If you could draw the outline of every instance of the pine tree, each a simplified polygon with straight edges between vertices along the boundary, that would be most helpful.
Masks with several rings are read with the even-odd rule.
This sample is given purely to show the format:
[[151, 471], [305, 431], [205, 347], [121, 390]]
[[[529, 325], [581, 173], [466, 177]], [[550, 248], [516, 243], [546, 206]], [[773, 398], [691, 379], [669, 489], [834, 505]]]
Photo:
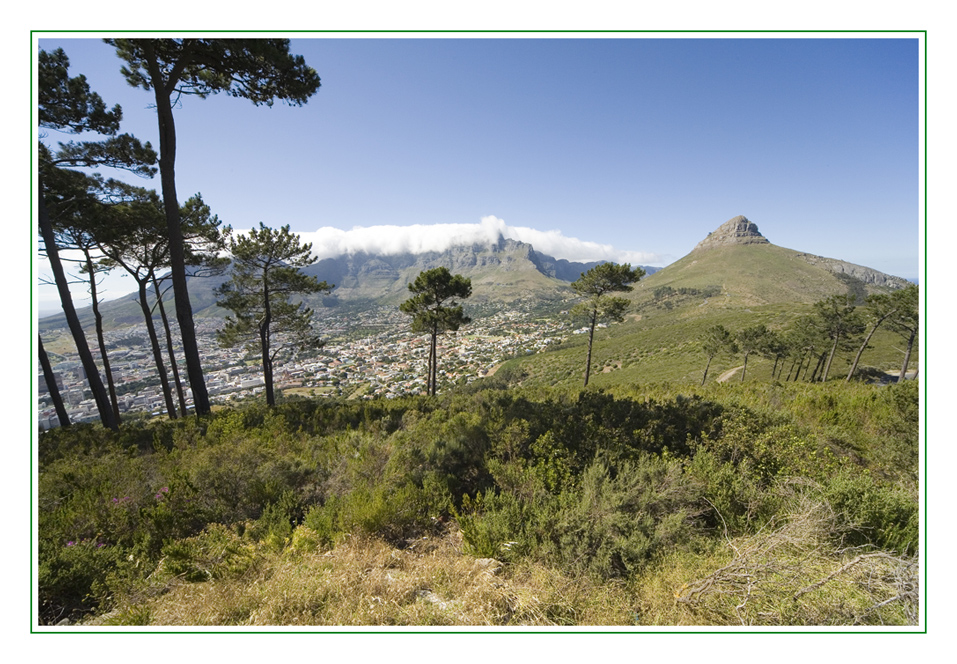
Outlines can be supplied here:
[[294, 105], [302, 105], [321, 85], [316, 71], [306, 65], [302, 57], [289, 54], [289, 39], [107, 39], [106, 42], [116, 47], [117, 55], [126, 63], [121, 71], [130, 85], [153, 91], [160, 137], [160, 167], [163, 200], [170, 246], [171, 273], [177, 317], [180, 327], [188, 375], [198, 416], [208, 414], [210, 406], [199, 354], [187, 284], [185, 249], [175, 181], [176, 137], [173, 108], [182, 95], [194, 95], [200, 98], [221, 92], [250, 100], [256, 105], [272, 105], [276, 98]]
[[94, 361], [74, 306], [67, 276], [61, 260], [53, 223], [49, 212], [45, 182], [63, 167], [92, 167], [105, 166], [124, 169], [145, 176], [153, 176], [156, 156], [148, 142], [144, 144], [128, 134], [117, 135], [123, 112], [118, 105], [109, 111], [99, 95], [91, 91], [83, 75], [70, 78], [68, 73], [69, 59], [61, 48], [51, 53], [40, 51], [38, 59], [38, 115], [40, 127], [75, 134], [93, 132], [105, 136], [103, 140], [61, 144], [55, 154], [41, 143], [37, 189], [38, 201], [38, 226], [44, 250], [49, 260], [62, 306], [102, 422], [107, 428], [118, 429], [118, 423], [98, 369]]
[[831, 365], [838, 349], [847, 345], [857, 336], [863, 332], [864, 326], [856, 309], [856, 298], [844, 295], [835, 295], [815, 303], [815, 312], [817, 320], [826, 337], [832, 342], [821, 376], [821, 382], [826, 382]]
[[744, 354], [744, 363], [741, 375], [741, 381], [744, 382], [747, 368], [748, 359], [750, 354], [761, 349], [764, 343], [768, 333], [766, 326], [761, 325], [747, 327], [737, 333], [736, 340], [741, 352]]
[[711, 363], [714, 357], [723, 352], [736, 353], [737, 349], [736, 343], [730, 332], [723, 325], [716, 325], [706, 329], [703, 341], [703, 349], [708, 358], [701, 385], [704, 386]]
[[446, 332], [458, 330], [461, 326], [470, 323], [471, 319], [465, 315], [461, 305], [456, 302], [455, 298], [467, 299], [471, 294], [471, 280], [461, 275], [452, 275], [446, 267], [441, 267], [421, 272], [413, 283], [408, 285], [409, 291], [414, 295], [400, 305], [400, 310], [413, 317], [411, 330], [418, 333], [427, 332], [430, 336], [427, 383], [427, 395], [434, 396], [437, 392], [437, 336]]
[[582, 274], [572, 285], [577, 294], [585, 299], [574, 307], [571, 312], [573, 316], [585, 317], [588, 321], [589, 333], [584, 382], [586, 388], [589, 382], [594, 332], [597, 322], [605, 320], [620, 322], [624, 320], [623, 314], [630, 302], [626, 299], [608, 295], [617, 292], [629, 292], [634, 289], [630, 284], [639, 280], [646, 273], [640, 268], [632, 269], [630, 264], [602, 263]]
[[233, 312], [234, 317], [227, 317], [224, 326], [216, 335], [223, 347], [231, 347], [243, 342], [250, 342], [259, 349], [262, 361], [267, 405], [275, 405], [273, 363], [278, 353], [287, 346], [319, 348], [322, 342], [312, 328], [312, 310], [289, 299], [292, 295], [328, 292], [335, 287], [303, 273], [298, 269], [316, 262], [309, 243], [301, 244], [299, 236], [291, 233], [288, 225], [274, 231], [260, 222], [260, 228], [251, 230], [249, 234], [231, 240], [230, 247], [233, 263], [231, 280], [217, 289], [217, 304]]

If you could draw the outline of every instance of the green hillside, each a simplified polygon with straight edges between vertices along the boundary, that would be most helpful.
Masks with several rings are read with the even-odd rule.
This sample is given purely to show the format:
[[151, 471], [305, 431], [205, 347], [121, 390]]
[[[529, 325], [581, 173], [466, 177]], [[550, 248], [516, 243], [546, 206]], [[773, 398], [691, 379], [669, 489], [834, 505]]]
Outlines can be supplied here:
[[[695, 305], [670, 311], [657, 312], [596, 332], [589, 387], [606, 388], [618, 385], [645, 385], [657, 383], [701, 383], [707, 359], [702, 349], [702, 340], [705, 330], [712, 325], [721, 324], [733, 332], [749, 326], [763, 324], [774, 331], [786, 331], [797, 317], [811, 312], [811, 305], [771, 305], [741, 309], [708, 310], [707, 316]], [[501, 381], [516, 385], [538, 386], [581, 387], [586, 353], [586, 335], [577, 335], [553, 351], [510, 360], [501, 366], [496, 373]], [[863, 356], [858, 370], [897, 372], [903, 360], [901, 337], [880, 328]], [[753, 354], [749, 359], [746, 381], [768, 381], [774, 365], [773, 361]], [[709, 369], [708, 382], [717, 381], [723, 372], [742, 366], [743, 358], [738, 354], [716, 356]], [[830, 373], [831, 378], [846, 376], [854, 353], [843, 353], [836, 357]], [[919, 367], [919, 349], [915, 346], [909, 366], [912, 371]], [[785, 364], [785, 374], [791, 363], [789, 359]], [[741, 380], [737, 373], [732, 380]]]
[[809, 304], [829, 296], [847, 291], [851, 278], [842, 278], [831, 272], [802, 260], [799, 252], [770, 244], [724, 246], [693, 252], [644, 280], [635, 289], [636, 301], [648, 300], [656, 288], [667, 287], [677, 288], [684, 287], [701, 289], [713, 286], [721, 287], [721, 295], [717, 300], [722, 307], [729, 308], [781, 303], [800, 303]]
[[[906, 284], [903, 280], [836, 260], [812, 256], [768, 243], [744, 217], [738, 217], [721, 226], [712, 236], [719, 238], [710, 246], [705, 242], [681, 259], [635, 284], [632, 292], [624, 295], [632, 302], [625, 322], [596, 332], [590, 385], [600, 388], [623, 384], [676, 383], [701, 383], [707, 359], [701, 347], [706, 328], [720, 324], [733, 333], [760, 324], [777, 333], [787, 333], [799, 318], [814, 313], [814, 303], [835, 295], [850, 295], [862, 306], [867, 295], [889, 292]], [[499, 380], [510, 384], [572, 387], [581, 385], [586, 354], [585, 334], [570, 337], [562, 346], [547, 353], [511, 360], [500, 368]], [[900, 371], [906, 340], [886, 329], [878, 329], [862, 358], [859, 370], [870, 374]], [[745, 379], [769, 380], [775, 367], [773, 360], [751, 354]], [[709, 367], [708, 381], [718, 380], [722, 373], [743, 365], [742, 355], [718, 355]], [[846, 376], [855, 353], [847, 350], [837, 353], [828, 378]], [[919, 353], [915, 346], [908, 368], [918, 369]], [[746, 227], [748, 235], [732, 232]], [[569, 318], [571, 327], [579, 324]]]

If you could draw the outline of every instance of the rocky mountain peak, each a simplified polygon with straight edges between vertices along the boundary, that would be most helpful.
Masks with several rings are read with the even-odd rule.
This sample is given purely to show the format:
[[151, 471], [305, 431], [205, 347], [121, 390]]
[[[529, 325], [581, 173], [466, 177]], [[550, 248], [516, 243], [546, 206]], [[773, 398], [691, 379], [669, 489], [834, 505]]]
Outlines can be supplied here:
[[771, 244], [759, 231], [757, 225], [750, 221], [746, 217], [739, 215], [724, 223], [711, 233], [695, 247], [695, 251], [723, 246], [753, 244]]

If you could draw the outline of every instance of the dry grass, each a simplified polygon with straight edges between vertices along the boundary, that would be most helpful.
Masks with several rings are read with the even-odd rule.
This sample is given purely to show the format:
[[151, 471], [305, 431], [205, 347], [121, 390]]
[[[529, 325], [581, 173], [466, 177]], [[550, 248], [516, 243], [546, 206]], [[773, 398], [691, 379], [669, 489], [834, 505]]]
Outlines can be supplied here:
[[168, 583], [166, 593], [137, 607], [126, 607], [101, 620], [107, 624], [138, 622], [156, 626], [376, 626], [529, 626], [633, 624], [633, 614], [621, 585], [598, 585], [586, 579], [568, 577], [556, 571], [530, 563], [509, 568], [491, 559], [476, 559], [462, 554], [460, 533], [453, 529], [440, 538], [422, 538], [400, 550], [372, 538], [350, 538], [326, 552], [311, 544], [308, 534], [298, 533], [297, 543], [278, 554], [271, 554], [240, 577], [191, 584], [175, 579]]
[[916, 560], [871, 550], [841, 548], [835, 530], [835, 518], [828, 505], [802, 497], [788, 514], [754, 535], [727, 540], [725, 549], [697, 556], [674, 555], [643, 576], [639, 585], [641, 624], [771, 626], [804, 626], [917, 625], [919, 612], [919, 575]]
[[460, 626], [472, 627], [641, 626], [726, 626], [730, 627], [918, 625], [919, 616], [919, 572], [915, 559], [859, 548], [843, 548], [835, 514], [827, 503], [791, 484], [791, 507], [757, 533], [716, 542], [711, 548], [696, 552], [675, 552], [659, 560], [626, 584], [570, 575], [532, 561], [507, 564], [463, 554], [461, 533], [453, 525], [441, 536], [416, 539], [400, 549], [376, 538], [348, 537], [330, 550], [320, 548], [316, 535], [304, 527], [298, 528], [287, 547], [242, 548], [247, 565], [224, 559], [215, 569], [236, 571], [209, 575], [210, 581], [191, 583], [157, 569], [151, 587], [92, 624], [172, 626]]

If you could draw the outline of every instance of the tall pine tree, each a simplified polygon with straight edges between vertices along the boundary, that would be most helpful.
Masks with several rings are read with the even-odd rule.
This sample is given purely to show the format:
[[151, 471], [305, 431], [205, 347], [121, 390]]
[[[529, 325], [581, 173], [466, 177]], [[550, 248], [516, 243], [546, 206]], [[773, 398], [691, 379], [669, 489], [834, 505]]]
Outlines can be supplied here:
[[121, 71], [130, 85], [152, 91], [158, 118], [162, 191], [170, 248], [171, 278], [187, 369], [197, 415], [210, 413], [210, 405], [201, 363], [187, 286], [185, 251], [175, 179], [175, 164], [177, 147], [173, 108], [183, 94], [203, 98], [220, 92], [250, 100], [257, 105], [272, 105], [276, 98], [293, 105], [302, 105], [319, 89], [320, 79], [314, 70], [306, 65], [303, 58], [289, 54], [289, 39], [107, 39], [125, 64]]

